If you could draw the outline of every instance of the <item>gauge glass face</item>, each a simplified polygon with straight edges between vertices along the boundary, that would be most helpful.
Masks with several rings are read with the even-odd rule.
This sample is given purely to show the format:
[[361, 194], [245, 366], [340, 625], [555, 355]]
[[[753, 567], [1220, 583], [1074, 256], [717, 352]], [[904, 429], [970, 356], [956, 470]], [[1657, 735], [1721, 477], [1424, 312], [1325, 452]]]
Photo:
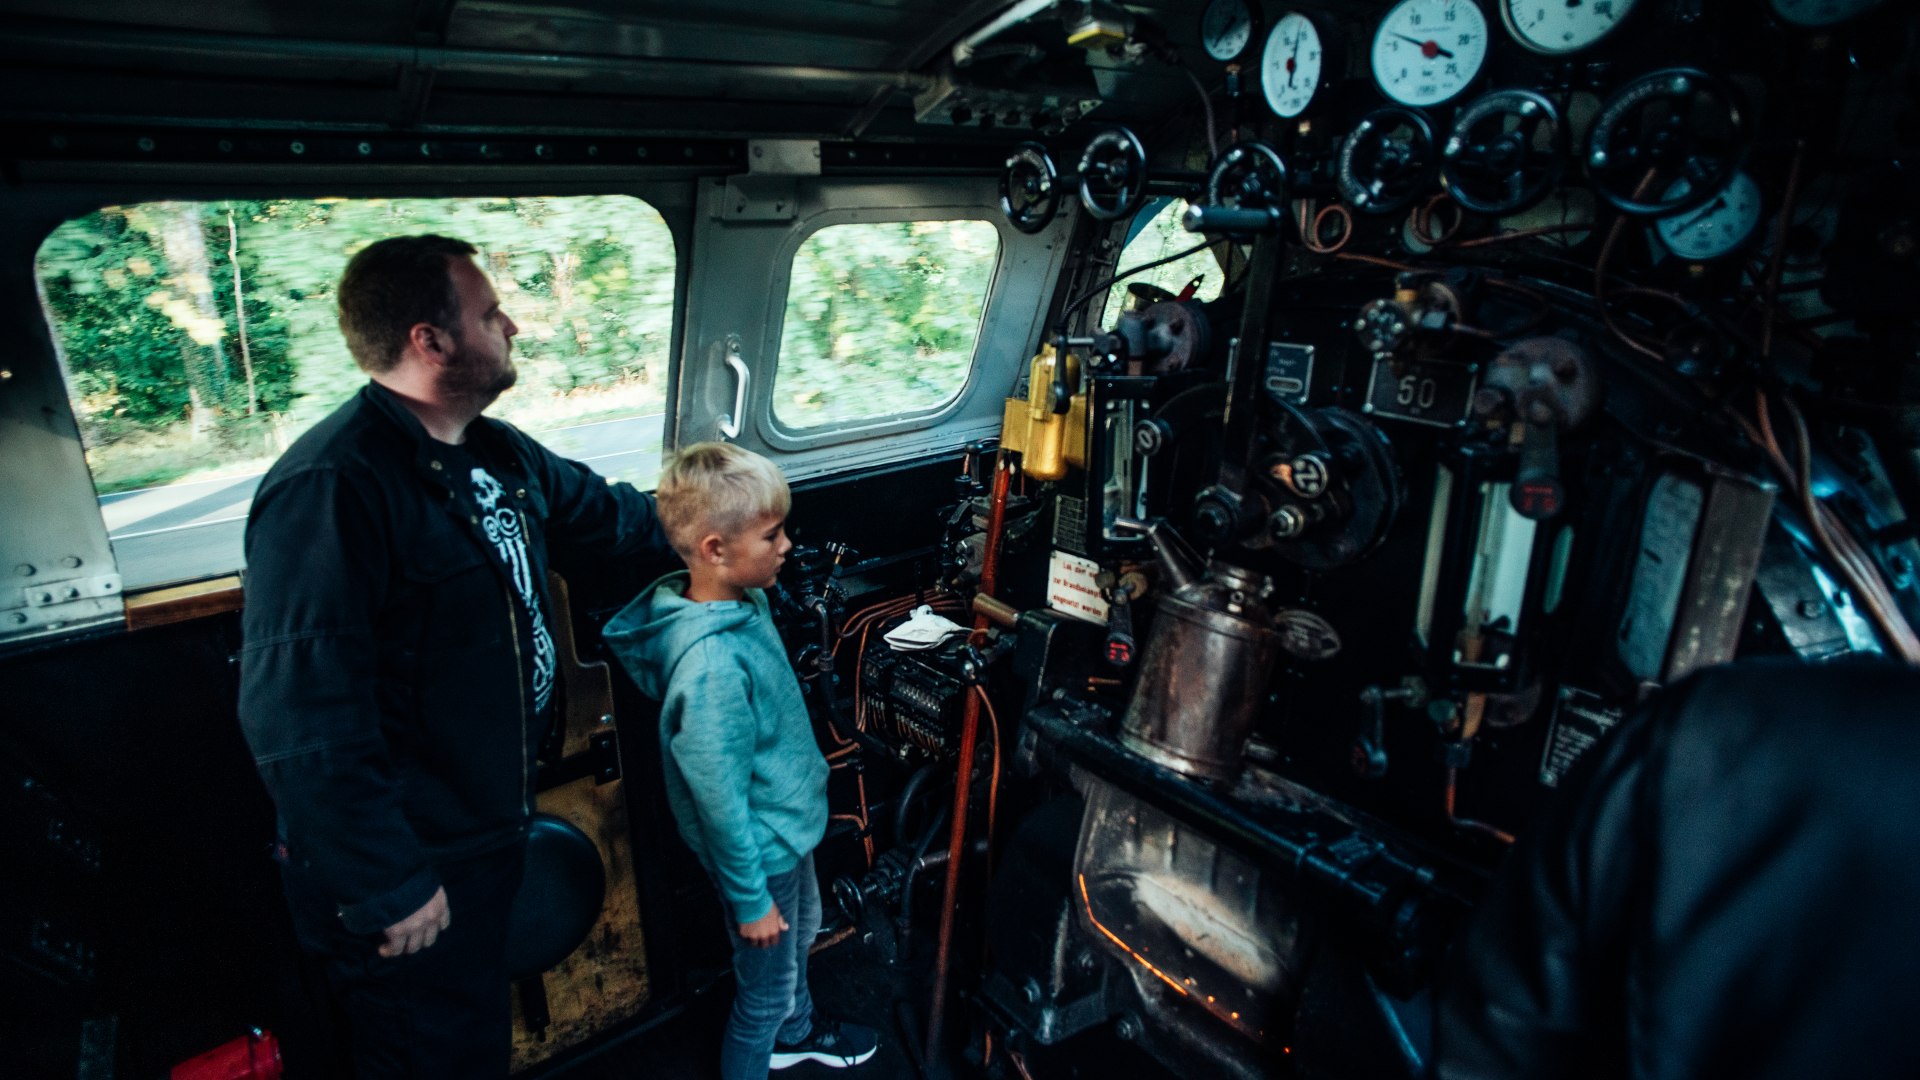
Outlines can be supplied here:
[[1797, 26], [1818, 27], [1840, 23], [1879, 6], [1882, 0], [1772, 0], [1772, 9], [1783, 21]]
[[1447, 101], [1464, 91], [1480, 71], [1487, 51], [1487, 28], [1484, 15], [1471, 0], [1403, 0], [1389, 11], [1376, 33], [1372, 49], [1372, 67], [1378, 86], [1391, 100], [1407, 106], [1428, 106]]
[[[1745, 172], [1735, 174], [1725, 190], [1704, 206], [1658, 219], [1654, 227], [1663, 244], [1677, 257], [1694, 262], [1719, 258], [1739, 248], [1753, 233], [1762, 216], [1762, 200], [1758, 186]], [[1685, 197], [1690, 183], [1682, 177], [1667, 189], [1666, 199]]]
[[1322, 77], [1322, 43], [1318, 30], [1310, 19], [1298, 13], [1289, 13], [1275, 24], [1266, 41], [1261, 70], [1262, 86], [1267, 104], [1277, 116], [1285, 118], [1298, 117], [1308, 106]]
[[1224, 63], [1238, 56], [1247, 48], [1253, 29], [1251, 12], [1246, 0], [1212, 0], [1204, 10], [1201, 27], [1203, 45], [1209, 56]]
[[1635, 0], [1502, 0], [1502, 14], [1507, 27], [1517, 42], [1529, 50], [1550, 55], [1571, 53], [1593, 45], [1611, 33], [1633, 8]]

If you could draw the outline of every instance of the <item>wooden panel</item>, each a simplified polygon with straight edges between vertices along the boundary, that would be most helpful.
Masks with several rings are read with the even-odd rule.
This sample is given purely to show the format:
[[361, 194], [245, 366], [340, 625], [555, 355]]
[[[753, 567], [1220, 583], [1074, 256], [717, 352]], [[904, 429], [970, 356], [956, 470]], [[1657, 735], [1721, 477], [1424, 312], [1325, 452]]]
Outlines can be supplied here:
[[[517, 999], [513, 1067], [518, 1072], [629, 1020], [647, 1003], [650, 987], [640, 916], [639, 891], [621, 780], [602, 784], [590, 775], [539, 793], [537, 809], [567, 819], [593, 838], [607, 871], [607, 892], [601, 915], [582, 945], [544, 976], [550, 1022], [542, 1034], [528, 1031]], [[559, 665], [565, 726], [564, 758], [588, 751], [593, 737], [608, 730], [613, 718], [612, 682], [605, 663], [581, 663], [575, 644], [566, 583], [556, 574], [549, 576], [550, 613]]]
[[237, 574], [225, 577], [139, 593], [127, 596], [125, 611], [126, 626], [130, 630], [139, 630], [181, 622], [206, 616], [240, 610], [243, 605], [242, 581]]

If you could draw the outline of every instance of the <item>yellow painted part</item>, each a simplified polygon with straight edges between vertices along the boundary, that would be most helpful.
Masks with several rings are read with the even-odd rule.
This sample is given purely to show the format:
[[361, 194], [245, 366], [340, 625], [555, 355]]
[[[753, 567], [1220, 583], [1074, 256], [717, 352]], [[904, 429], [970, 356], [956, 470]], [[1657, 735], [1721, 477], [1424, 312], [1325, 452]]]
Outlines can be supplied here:
[[[1027, 398], [1006, 398], [1001, 439], [1002, 448], [1022, 454], [1023, 472], [1037, 480], [1056, 480], [1065, 477], [1068, 467], [1084, 468], [1087, 448], [1086, 422], [1087, 402], [1084, 393], [1073, 396], [1067, 414], [1054, 414], [1049, 407], [1048, 390], [1053, 384], [1058, 355], [1050, 344], [1033, 359], [1030, 368]], [[1078, 385], [1080, 370], [1077, 356], [1065, 355], [1067, 385]]]
[[1126, 39], [1124, 31], [1118, 28], [1097, 23], [1091, 23], [1070, 34], [1068, 41], [1070, 45], [1086, 48], [1104, 48], [1124, 44]]

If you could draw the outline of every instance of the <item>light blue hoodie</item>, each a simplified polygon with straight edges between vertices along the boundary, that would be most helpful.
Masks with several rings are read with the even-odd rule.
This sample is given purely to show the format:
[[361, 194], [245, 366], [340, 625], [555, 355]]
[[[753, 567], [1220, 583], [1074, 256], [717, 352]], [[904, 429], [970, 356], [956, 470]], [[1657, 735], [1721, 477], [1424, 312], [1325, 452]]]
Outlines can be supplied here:
[[684, 597], [690, 579], [684, 571], [662, 577], [616, 615], [603, 630], [606, 642], [642, 692], [662, 703], [660, 735], [667, 794], [680, 834], [719, 884], [738, 921], [745, 924], [766, 915], [773, 904], [766, 878], [791, 870], [822, 839], [827, 821], [826, 785], [829, 769], [815, 739], [800, 690], [761, 589], [749, 589], [739, 602], [695, 602]]

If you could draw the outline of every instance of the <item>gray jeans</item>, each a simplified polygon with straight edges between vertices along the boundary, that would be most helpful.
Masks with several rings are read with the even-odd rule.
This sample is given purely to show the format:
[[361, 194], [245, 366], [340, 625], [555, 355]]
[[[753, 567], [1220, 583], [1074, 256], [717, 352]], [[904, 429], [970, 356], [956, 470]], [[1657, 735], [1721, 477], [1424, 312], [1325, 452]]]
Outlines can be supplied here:
[[757, 948], [745, 942], [729, 908], [726, 922], [733, 949], [733, 969], [738, 987], [722, 1044], [721, 1073], [723, 1080], [766, 1080], [775, 1040], [790, 1045], [810, 1035], [813, 1006], [806, 977], [807, 954], [818, 932], [821, 919], [821, 899], [811, 853], [787, 873], [768, 877], [768, 889], [789, 927], [771, 948]]

